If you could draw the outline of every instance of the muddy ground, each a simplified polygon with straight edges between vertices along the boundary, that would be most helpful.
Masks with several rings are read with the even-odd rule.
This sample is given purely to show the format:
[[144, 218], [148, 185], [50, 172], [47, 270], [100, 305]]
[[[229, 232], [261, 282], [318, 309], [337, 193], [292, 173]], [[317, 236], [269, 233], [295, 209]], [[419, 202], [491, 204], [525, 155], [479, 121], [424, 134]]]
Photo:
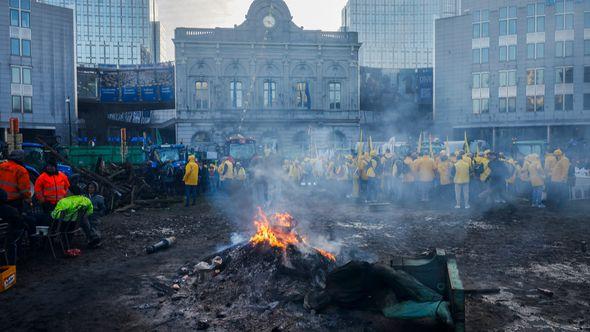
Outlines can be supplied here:
[[[245, 310], [227, 302], [225, 312], [212, 310], [197, 298], [188, 299], [169, 288], [179, 276], [180, 267], [194, 265], [206, 256], [247, 237], [252, 230], [252, 210], [236, 205], [236, 199], [220, 198], [200, 198], [197, 206], [186, 208], [179, 206], [145, 209], [104, 217], [100, 225], [104, 238], [104, 247], [93, 251], [82, 248], [82, 257], [53, 259], [48, 251], [29, 256], [18, 267], [17, 286], [0, 296], [0, 320], [3, 331], [59, 331], [152, 330], [193, 330], [206, 327], [211, 331], [255, 330], [259, 331], [336, 330], [382, 330], [411, 331], [407, 325], [380, 320], [373, 323], [359, 322], [362, 313], [338, 310], [312, 315], [294, 303], [262, 304], [269, 307]], [[337, 203], [321, 191], [299, 193], [299, 199], [288, 200], [284, 209], [301, 221], [304, 231], [333, 250], [341, 248], [356, 248], [385, 262], [393, 255], [416, 255], [430, 248], [440, 248], [457, 256], [462, 279], [467, 289], [500, 289], [497, 293], [468, 295], [466, 303], [466, 325], [468, 331], [590, 331], [590, 251], [584, 251], [582, 241], [590, 242], [590, 204], [583, 202], [564, 212], [541, 211], [519, 204], [485, 212], [432, 208], [425, 204], [414, 208], [389, 206], [374, 212], [363, 206], [343, 200]], [[172, 234], [179, 239], [172, 249], [152, 255], [146, 255], [143, 247]], [[239, 319], [231, 315], [237, 309], [246, 312]], [[181, 294], [190, 294], [185, 288], [190, 286], [181, 282]], [[538, 290], [550, 290], [550, 294]]]

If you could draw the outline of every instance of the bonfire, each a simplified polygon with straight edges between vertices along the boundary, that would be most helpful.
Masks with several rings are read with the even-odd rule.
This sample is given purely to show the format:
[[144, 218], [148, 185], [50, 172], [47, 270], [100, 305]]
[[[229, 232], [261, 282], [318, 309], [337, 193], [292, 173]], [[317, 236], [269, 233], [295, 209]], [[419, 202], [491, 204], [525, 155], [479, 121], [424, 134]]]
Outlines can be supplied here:
[[254, 246], [266, 246], [281, 249], [286, 258], [288, 248], [291, 246], [302, 252], [307, 253], [312, 249], [312, 251], [319, 254], [332, 262], [336, 261], [336, 257], [331, 253], [325, 250], [311, 246], [306, 242], [305, 238], [299, 235], [295, 230], [297, 224], [292, 216], [287, 213], [276, 213], [268, 217], [259, 206], [257, 215], [254, 222], [257, 228], [257, 232], [250, 239], [250, 243]]

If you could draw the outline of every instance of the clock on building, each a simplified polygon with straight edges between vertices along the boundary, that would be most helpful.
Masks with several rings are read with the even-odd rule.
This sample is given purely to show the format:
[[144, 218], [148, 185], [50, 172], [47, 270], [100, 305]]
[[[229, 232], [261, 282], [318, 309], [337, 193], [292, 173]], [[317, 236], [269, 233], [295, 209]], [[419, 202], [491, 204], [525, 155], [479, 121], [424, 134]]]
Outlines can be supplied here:
[[263, 18], [263, 23], [266, 28], [272, 28], [275, 26], [276, 22], [275, 18], [271, 15], [269, 15]]

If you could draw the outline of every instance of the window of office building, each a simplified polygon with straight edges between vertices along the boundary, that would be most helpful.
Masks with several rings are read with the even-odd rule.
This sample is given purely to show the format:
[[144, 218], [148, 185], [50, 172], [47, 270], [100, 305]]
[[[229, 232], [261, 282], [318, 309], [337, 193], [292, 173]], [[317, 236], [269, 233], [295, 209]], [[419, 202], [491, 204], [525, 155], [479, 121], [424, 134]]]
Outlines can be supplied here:
[[571, 94], [559, 94], [555, 95], [555, 111], [573, 111], [573, 106], [574, 102], [573, 95]]
[[585, 66], [584, 69], [584, 82], [586, 83], [590, 83], [590, 66]]
[[195, 103], [196, 109], [208, 109], [209, 107], [209, 85], [207, 81], [197, 81], [195, 84]]
[[513, 35], [517, 33], [517, 6], [510, 6], [508, 7], [501, 7], [500, 10], [499, 26], [500, 28], [500, 36]]
[[590, 12], [585, 12], [584, 15], [584, 28], [590, 28]]
[[537, 3], [535, 4], [531, 4], [527, 5], [527, 33], [544, 32], [545, 30], [545, 3]]
[[530, 43], [528, 44], [527, 45], [527, 59], [540, 59], [544, 58], [545, 43], [539, 43], [533, 44], [535, 43]]
[[243, 105], [243, 93], [242, 82], [238, 81], [234, 81], [230, 82], [230, 90], [231, 102], [232, 108], [241, 108]]
[[22, 53], [21, 55], [25, 57], [30, 57], [31, 55], [31, 40], [23, 39], [21, 40], [22, 46]]
[[574, 45], [573, 41], [556, 41], [555, 43], [556, 57], [569, 57], [573, 56], [574, 50]]
[[484, 64], [489, 62], [489, 48], [477, 48], [472, 50], [472, 60], [474, 64]]
[[30, 28], [30, 12], [28, 11], [21, 11], [21, 27], [26, 28]]
[[500, 97], [499, 100], [499, 112], [504, 113], [515, 113], [516, 111], [516, 97]]
[[265, 80], [263, 84], [263, 89], [264, 107], [266, 108], [273, 107], [276, 99], [276, 82], [272, 80]]
[[541, 85], [545, 84], [544, 77], [544, 69], [540, 68], [538, 69], [531, 69], [527, 70], [527, 85]]
[[590, 40], [584, 40], [584, 55], [590, 55]]
[[482, 10], [480, 11], [474, 11], [472, 15], [473, 19], [473, 25], [472, 23], [473, 31], [473, 38], [484, 38], [489, 37], [489, 10]]
[[482, 98], [480, 99], [474, 99], [472, 100], [473, 106], [473, 114], [484, 114], [489, 113], [489, 99], [487, 98]]
[[500, 71], [499, 74], [499, 86], [501, 87], [516, 86], [516, 70], [508, 70], [506, 71]]
[[17, 27], [30, 28], [30, 0], [21, 1], [19, 7], [19, 0], [9, 2], [10, 11], [9, 9], [10, 17], [10, 25]]
[[472, 79], [473, 89], [484, 88], [489, 88], [489, 73], [487, 72], [482, 72], [480, 73], [473, 73], [472, 75], [473, 81]]
[[10, 9], [10, 25], [13, 26], [17, 26], [18, 28], [20, 20], [19, 11], [18, 9]]
[[556, 30], [569, 30], [573, 29], [574, 25], [574, 0], [555, 0], [555, 20]]
[[511, 61], [515, 61], [516, 59], [517, 53], [517, 49], [516, 45], [510, 45], [508, 46], [500, 46], [499, 51], [499, 61], [502, 62]]
[[12, 38], [10, 39], [11, 55], [18, 56], [20, 56], [21, 52], [20, 45], [20, 39], [16, 38]]
[[31, 68], [25, 67], [23, 67], [22, 70], [22, 84], [29, 85], [33, 84], [32, 83], [31, 72]]
[[20, 84], [21, 82], [21, 68], [16, 66], [11, 66], [11, 83], [16, 84]]
[[11, 106], [12, 112], [16, 113], [20, 113], [22, 112], [21, 101], [21, 96], [12, 96], [11, 101]]
[[555, 83], [558, 84], [569, 84], [573, 83], [573, 67], [557, 67], [556, 70], [556, 74]]
[[329, 84], [329, 95], [330, 109], [334, 110], [335, 109], [341, 109], [341, 83], [337, 82], [332, 82], [330, 83]]
[[529, 112], [544, 112], [544, 106], [545, 102], [544, 99], [544, 95], [539, 95], [535, 96], [527, 96], [526, 99], [526, 111]]
[[584, 110], [589, 111], [590, 109], [590, 93], [586, 93], [588, 94], [584, 94], [584, 99], [583, 106]]
[[33, 109], [32, 108], [32, 97], [28, 96], [24, 96], [23, 99], [23, 113], [32, 113]]

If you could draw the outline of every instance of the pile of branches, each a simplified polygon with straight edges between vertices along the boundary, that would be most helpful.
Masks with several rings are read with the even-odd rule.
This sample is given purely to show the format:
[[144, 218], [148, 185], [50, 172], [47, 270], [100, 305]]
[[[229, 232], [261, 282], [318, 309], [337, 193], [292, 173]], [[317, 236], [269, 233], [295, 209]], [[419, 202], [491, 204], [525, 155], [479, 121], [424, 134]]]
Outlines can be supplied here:
[[38, 137], [38, 141], [58, 160], [62, 163], [71, 167], [76, 175], [72, 180], [72, 185], [78, 185], [81, 189], [85, 189], [90, 183], [95, 182], [99, 185], [99, 192], [105, 199], [109, 211], [122, 212], [147, 206], [160, 206], [178, 202], [179, 200], [158, 196], [162, 194], [158, 188], [154, 188], [154, 184], [149, 184], [143, 176], [141, 170], [129, 163], [122, 164], [109, 163], [94, 171], [84, 168], [80, 168], [73, 164], [65, 157], [52, 147]]

